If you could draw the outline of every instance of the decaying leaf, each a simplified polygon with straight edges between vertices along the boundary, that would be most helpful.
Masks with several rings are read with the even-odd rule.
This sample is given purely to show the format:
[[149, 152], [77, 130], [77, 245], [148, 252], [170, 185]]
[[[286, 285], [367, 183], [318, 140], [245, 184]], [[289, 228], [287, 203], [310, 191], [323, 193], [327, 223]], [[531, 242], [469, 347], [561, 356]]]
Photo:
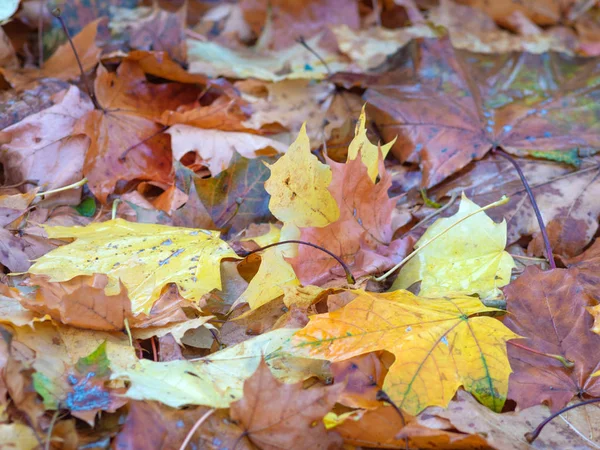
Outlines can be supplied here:
[[399, 407], [414, 415], [430, 405], [446, 406], [461, 385], [471, 392], [485, 405], [495, 411], [501, 411], [508, 389], [508, 377], [511, 371], [506, 352], [506, 341], [517, 336], [496, 319], [480, 315], [496, 311], [484, 306], [476, 298], [463, 296], [448, 296], [444, 298], [420, 298], [406, 291], [379, 294], [355, 290], [358, 297], [344, 307], [334, 312], [312, 316], [308, 325], [297, 333], [292, 343], [295, 352], [335, 362], [372, 351], [387, 350], [397, 356], [385, 380], [383, 388]]
[[221, 287], [219, 261], [224, 258], [238, 258], [235, 253], [219, 236], [218, 232], [198, 229], [178, 228], [160, 225], [142, 224], [117, 219], [101, 223], [93, 223], [85, 227], [53, 227], [45, 229], [49, 236], [56, 239], [75, 238], [74, 242], [60, 247], [38, 259], [30, 269], [29, 273], [50, 276], [50, 281], [67, 281], [79, 275], [107, 274], [109, 281], [106, 290], [107, 295], [115, 295], [120, 291], [119, 280], [126, 287], [134, 314], [142, 312], [148, 313], [166, 285], [172, 282], [177, 284], [183, 297], [196, 302], [205, 294]]

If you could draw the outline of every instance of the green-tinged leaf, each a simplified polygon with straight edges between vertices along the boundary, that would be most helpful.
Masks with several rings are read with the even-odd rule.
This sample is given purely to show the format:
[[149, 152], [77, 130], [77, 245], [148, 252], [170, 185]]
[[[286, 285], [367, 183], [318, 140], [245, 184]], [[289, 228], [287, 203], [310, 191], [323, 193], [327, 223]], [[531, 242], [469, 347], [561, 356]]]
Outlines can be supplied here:
[[92, 217], [96, 212], [96, 200], [92, 197], [87, 197], [78, 205], [74, 207], [78, 213], [82, 216], [87, 217]]

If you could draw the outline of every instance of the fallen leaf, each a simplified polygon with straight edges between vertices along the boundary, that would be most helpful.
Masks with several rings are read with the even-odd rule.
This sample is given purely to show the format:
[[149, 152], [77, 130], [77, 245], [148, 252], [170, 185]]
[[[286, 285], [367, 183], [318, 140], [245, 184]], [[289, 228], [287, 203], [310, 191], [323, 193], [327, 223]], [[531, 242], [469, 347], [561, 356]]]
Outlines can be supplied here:
[[320, 146], [328, 137], [333, 126], [340, 126], [347, 117], [354, 118], [353, 111], [347, 111], [347, 105], [351, 103], [345, 95], [342, 101], [337, 101], [341, 96], [335, 94], [335, 87], [332, 83], [324, 82], [315, 83], [308, 80], [287, 80], [274, 83], [265, 83], [254, 80], [243, 80], [235, 83], [236, 88], [240, 89], [243, 99], [249, 103], [253, 111], [252, 115], [241, 123], [251, 129], [262, 129], [277, 124], [289, 130], [290, 142], [298, 134], [305, 123], [309, 138], [314, 147]]
[[8, 268], [12, 272], [24, 272], [28, 270], [31, 264], [29, 255], [28, 255], [25, 242], [15, 236], [10, 232], [4, 228], [0, 228], [0, 264]]
[[115, 412], [120, 407], [126, 404], [127, 400], [120, 396], [118, 391], [112, 391], [106, 388], [105, 384], [110, 378], [110, 363], [106, 354], [106, 343], [103, 343], [92, 353], [85, 357], [79, 359], [74, 366], [66, 370], [63, 376], [59, 379], [51, 380], [42, 373], [38, 372], [34, 373], [33, 380], [36, 391], [43, 397], [45, 408], [52, 410], [67, 408], [76, 417], [87, 422], [90, 426], [94, 426], [95, 418], [99, 411]]
[[106, 203], [108, 195], [112, 193], [118, 181], [149, 180], [169, 186], [173, 181], [172, 166], [172, 156], [167, 136], [160, 132], [164, 129], [148, 118], [159, 114], [162, 109], [177, 101], [178, 97], [174, 91], [180, 90], [179, 100], [188, 95], [178, 87], [170, 88], [160, 84], [157, 88], [146, 81], [140, 68], [130, 61], [124, 61], [119, 67], [116, 73], [109, 73], [103, 66], [99, 66], [95, 84], [95, 90], [98, 101], [104, 109], [91, 111], [77, 123], [76, 132], [85, 134], [90, 138], [91, 144], [84, 161], [84, 174], [88, 179], [88, 185], [94, 194], [102, 203]]
[[216, 42], [187, 39], [188, 50], [189, 72], [193, 74], [202, 74], [212, 77], [223, 77], [240, 79], [253, 78], [266, 81], [277, 81], [298, 79], [313, 80], [320, 80], [325, 78], [332, 72], [342, 71], [348, 67], [348, 63], [336, 53], [319, 46], [319, 35], [307, 40], [308, 45], [312, 48], [321, 56], [322, 60], [316, 57], [301, 45], [295, 45], [285, 49], [272, 51], [250, 48], [231, 49]]
[[[174, 409], [166, 407], [154, 402], [130, 401], [129, 410], [122, 429], [116, 437], [112, 446], [117, 450], [178, 450], [195, 422], [208, 412], [208, 408], [199, 407], [192, 409]], [[223, 410], [218, 410], [210, 416], [194, 434], [189, 444], [198, 448], [217, 449], [235, 448], [239, 450], [253, 450], [246, 437], [239, 438], [242, 431], [239, 426], [229, 420], [227, 413]]]
[[502, 409], [508, 389], [508, 377], [511, 371], [506, 354], [506, 341], [517, 336], [496, 319], [480, 315], [497, 310], [483, 306], [479, 300], [472, 297], [460, 296], [433, 299], [417, 297], [405, 290], [379, 294], [362, 291], [355, 291], [358, 296], [345, 307], [334, 312], [311, 316], [309, 324], [297, 333], [292, 341], [293, 354], [307, 354], [314, 358], [322, 358], [334, 362], [373, 351], [386, 350], [393, 353], [396, 358], [385, 379], [383, 389], [400, 408], [410, 414], [415, 414], [432, 405], [446, 406], [460, 386], [471, 392], [486, 406], [497, 411]]
[[284, 384], [275, 378], [265, 361], [262, 358], [254, 374], [244, 383], [244, 397], [233, 403], [230, 408], [231, 417], [238, 422], [243, 430], [243, 435], [247, 436], [251, 442], [265, 450], [286, 448], [291, 449], [332, 449], [341, 447], [341, 440], [337, 434], [326, 431], [322, 421], [323, 416], [333, 407], [342, 389], [342, 385], [315, 387], [304, 391], [301, 382], [294, 384]]
[[524, 0], [520, 2], [502, 1], [491, 4], [483, 0], [460, 0], [460, 2], [482, 10], [489, 16], [496, 20], [501, 21], [506, 20], [513, 12], [518, 11], [524, 14], [536, 23], [543, 25], [550, 25], [558, 22], [561, 16], [562, 8], [570, 3], [570, 0], [565, 1], [541, 0]]
[[236, 254], [218, 236], [218, 232], [196, 229], [179, 228], [159, 225], [133, 223], [120, 219], [99, 223], [93, 223], [85, 227], [50, 227], [46, 229], [50, 238], [76, 238], [75, 242], [60, 247], [39, 258], [30, 269], [28, 273], [49, 276], [51, 281], [67, 281], [79, 275], [90, 275], [101, 273], [108, 275], [109, 282], [105, 289], [106, 295], [116, 295], [120, 290], [120, 281], [126, 287], [134, 314], [148, 313], [160, 295], [165, 285], [172, 282], [177, 284], [183, 297], [197, 303], [203, 295], [221, 287], [219, 261], [224, 258], [237, 258]]
[[16, 422], [9, 424], [0, 424], [0, 440], [6, 448], [12, 448], [20, 450], [33, 450], [39, 448], [39, 442], [33, 429], [21, 423]]
[[278, 161], [271, 165], [267, 165], [271, 171], [271, 175], [265, 183], [265, 189], [271, 196], [269, 203], [269, 208], [275, 217], [284, 222], [301, 227], [323, 227], [338, 220], [340, 212], [335, 200], [328, 189], [332, 179], [331, 169], [326, 165], [321, 163], [310, 151], [310, 143], [304, 125], [297, 138], [284, 155]]
[[25, 69], [12, 71], [7, 69], [2, 69], [1, 73], [15, 89], [23, 88], [34, 80], [45, 78], [57, 78], [63, 80], [73, 80], [81, 77], [81, 70], [78, 61], [79, 60], [84, 72], [91, 70], [98, 62], [101, 50], [96, 44], [96, 38], [98, 26], [104, 19], [100, 18], [90, 22], [76, 35], [72, 39], [78, 58], [77, 58], [70, 43], [66, 42], [57, 49], [50, 58], [45, 61], [42, 69]]
[[244, 303], [248, 303], [251, 309], [255, 309], [284, 294], [284, 288], [301, 284], [292, 267], [284, 258], [281, 248], [274, 247], [261, 252], [261, 261], [259, 269], [255, 276], [251, 280], [247, 288], [231, 307], [234, 308], [239, 304]]
[[[428, 245], [412, 259], [403, 266], [391, 289], [406, 289], [416, 282], [421, 280], [420, 295], [427, 296], [443, 296], [451, 292], [469, 294], [477, 294], [482, 298], [494, 298], [500, 295], [499, 288], [509, 283], [512, 268], [516, 266], [511, 256], [504, 250], [506, 245], [506, 222], [495, 223], [483, 211], [472, 216], [448, 231], [440, 238]], [[431, 225], [415, 245], [417, 249], [469, 214], [478, 210], [479, 206], [463, 195], [458, 212], [451, 217], [439, 219]]]
[[[327, 29], [333, 25], [344, 24], [355, 30], [359, 25], [359, 13], [358, 2], [354, 1], [347, 2], [343, 0], [309, 0], [305, 1], [293, 0], [276, 0], [269, 2], [265, 0], [243, 0], [240, 5], [246, 20], [254, 33], [258, 36], [264, 31], [265, 26], [269, 26], [267, 47], [277, 49], [299, 46], [297, 41], [300, 37], [309, 38]], [[269, 13], [271, 19], [267, 19]]]
[[227, 232], [226, 235], [232, 235], [241, 231], [253, 223], [265, 222], [273, 219], [269, 207], [269, 197], [264, 185], [269, 175], [267, 163], [276, 160], [272, 158], [262, 157], [254, 159], [249, 159], [235, 155], [229, 168], [215, 177], [207, 179], [197, 178], [194, 183], [197, 196], [205, 207], [217, 228]]
[[[53, 105], [35, 114], [31, 115], [2, 131], [10, 137], [9, 141], [1, 146], [0, 160], [7, 172], [6, 182], [10, 184], [18, 184], [26, 180], [34, 180], [46, 190], [56, 189], [76, 182], [82, 179], [83, 162], [89, 143], [88, 139], [75, 131], [76, 122], [93, 108], [92, 104], [77, 87], [72, 86], [67, 90], [52, 96]], [[67, 200], [66, 204], [77, 204], [80, 200], [80, 190], [73, 190], [65, 197], [65, 193], [59, 194]]]
[[195, 152], [201, 163], [207, 167], [214, 178], [231, 166], [235, 155], [239, 155], [249, 159], [256, 159], [263, 152], [284, 153], [287, 149], [287, 145], [270, 138], [248, 133], [224, 131], [213, 129], [206, 129], [183, 125], [174, 125], [166, 132], [170, 134], [174, 158], [179, 160], [189, 152]]
[[344, 388], [337, 402], [352, 408], [376, 409], [381, 406], [381, 402], [377, 398], [377, 394], [382, 388], [388, 369], [383, 362], [380, 354], [373, 352], [353, 357], [349, 359], [332, 363], [331, 370], [335, 384], [342, 384]]
[[600, 262], [600, 240], [596, 240], [586, 251], [579, 255], [571, 258], [563, 258], [563, 260], [569, 269], [576, 269], [576, 275], [579, 282], [584, 286], [585, 290], [597, 300], [600, 300], [600, 278], [598, 274], [598, 265]]
[[470, 395], [463, 391], [459, 391], [456, 400], [451, 401], [447, 409], [435, 407], [427, 409], [423, 414], [431, 415], [450, 420], [453, 427], [472, 436], [479, 436], [485, 439], [489, 446], [497, 449], [518, 450], [532, 448], [592, 448], [598, 445], [598, 419], [600, 411], [597, 405], [589, 405], [577, 408], [562, 414], [547, 424], [543, 431], [533, 443], [529, 443], [525, 438], [525, 434], [530, 432], [551, 414], [546, 406], [537, 406], [514, 412], [498, 414], [481, 405]]
[[206, 323], [215, 316], [204, 316], [186, 320], [180, 323], [170, 324], [158, 327], [148, 327], [131, 330], [132, 336], [136, 339], [144, 340], [152, 338], [153, 336], [160, 337], [170, 334], [179, 345], [182, 345], [182, 339], [187, 332], [201, 328], [202, 326], [207, 332], [209, 328], [214, 329], [210, 324]]
[[280, 356], [277, 351], [298, 329], [281, 328], [261, 335], [194, 361], [181, 360], [162, 363], [154, 362], [144, 359], [139, 361], [135, 366], [117, 371], [113, 374], [113, 378], [126, 379], [131, 383], [126, 397], [138, 400], [155, 400], [173, 407], [180, 407], [184, 405], [202, 405], [220, 408], [228, 407], [230, 403], [242, 397], [243, 382], [255, 372], [262, 357], [267, 358], [272, 367], [282, 363], [282, 368], [274, 368], [276, 376], [283, 381], [296, 382], [321, 372], [315, 371], [321, 366], [308, 363], [303, 366], [306, 372], [291, 370], [294, 366], [289, 362], [293, 357]]
[[131, 304], [125, 287], [121, 284], [120, 291], [111, 296], [107, 296], [104, 289], [109, 281], [108, 276], [101, 274], [95, 274], [91, 276], [77, 276], [69, 280], [58, 283], [50, 282], [46, 276], [31, 276], [27, 284], [39, 287], [34, 298], [23, 296], [21, 302], [25, 307], [42, 315], [48, 314], [55, 320], [64, 324], [92, 330], [111, 331], [121, 331], [125, 329], [125, 320], [132, 320]]
[[[600, 396], [600, 379], [592, 377], [593, 373], [600, 369], [600, 359], [596, 350], [600, 345], [600, 336], [592, 332], [592, 317], [584, 308], [593, 305], [593, 300], [577, 280], [577, 272], [572, 269], [556, 269], [542, 272], [538, 267], [528, 266], [522, 275], [504, 289], [508, 313], [504, 321], [507, 327], [525, 338], [508, 344], [508, 355], [513, 372], [510, 377], [509, 396], [523, 409], [540, 404], [547, 404], [553, 413], [563, 407], [578, 395]], [[569, 368], [559, 361], [560, 357], [575, 364]]]
[[362, 161], [368, 170], [369, 177], [375, 184], [379, 171], [379, 164], [380, 158], [384, 160], [389, 151], [394, 144], [396, 139], [384, 145], [375, 145], [370, 142], [367, 136], [366, 123], [366, 115], [364, 106], [355, 129], [355, 136], [348, 148], [348, 160], [354, 160], [360, 155]]
[[[584, 85], [592, 93], [596, 82], [591, 77], [597, 63], [594, 59], [584, 64], [575, 64], [573, 58], [553, 53], [537, 55], [525, 53], [502, 55], [486, 55], [463, 52], [453, 49], [448, 38], [415, 40], [407, 50], [414, 57], [399, 68], [392, 84], [370, 87], [364, 97], [373, 108], [371, 114], [385, 139], [391, 139], [398, 134], [398, 141], [391, 151], [400, 161], [418, 163], [423, 171], [423, 187], [432, 187], [464, 167], [473, 160], [480, 159], [492, 149], [499, 147], [510, 153], [551, 159], [559, 157], [576, 147], [600, 148], [595, 120], [595, 104], [586, 103], [579, 93]], [[518, 70], [510, 75], [510, 83], [497, 83], [493, 80], [505, 79], [518, 60]], [[556, 71], [543, 71], [546, 58], [551, 58]]]
[[164, 51], [175, 61], [186, 62], [186, 51], [184, 33], [186, 14], [185, 9], [174, 12], [164, 10], [156, 6], [148, 7], [141, 6], [136, 8], [114, 7], [111, 11], [111, 19], [109, 23], [112, 33], [125, 36], [130, 47], [140, 50]]
[[[326, 226], [302, 228], [298, 239], [318, 245], [339, 256], [349, 267], [355, 277], [360, 276], [389, 268], [403, 256], [408, 249], [409, 241], [399, 240], [392, 242], [391, 214], [396, 201], [389, 198], [388, 193], [391, 182], [388, 172], [383, 170], [381, 180], [376, 184], [372, 181], [362, 160], [358, 158], [343, 164], [327, 160], [333, 175], [329, 190], [340, 211], [339, 218]], [[319, 250], [305, 245], [299, 245], [296, 256], [289, 260], [302, 283], [319, 285], [336, 278], [346, 278], [337, 260]], [[307, 226], [302, 224], [294, 223], [300, 226]]]

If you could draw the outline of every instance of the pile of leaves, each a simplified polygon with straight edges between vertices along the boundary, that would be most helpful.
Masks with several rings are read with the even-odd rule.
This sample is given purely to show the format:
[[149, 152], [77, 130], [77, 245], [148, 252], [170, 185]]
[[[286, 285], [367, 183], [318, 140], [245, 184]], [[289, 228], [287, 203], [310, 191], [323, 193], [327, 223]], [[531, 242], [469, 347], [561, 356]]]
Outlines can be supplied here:
[[6, 0], [0, 6], [1, 102], [0, 126], [0, 448], [220, 449], [449, 448], [597, 448], [600, 444], [600, 246], [598, 242], [600, 115], [600, 5], [592, 1], [544, 1], [274, 0], [147, 2], [136, 1]]

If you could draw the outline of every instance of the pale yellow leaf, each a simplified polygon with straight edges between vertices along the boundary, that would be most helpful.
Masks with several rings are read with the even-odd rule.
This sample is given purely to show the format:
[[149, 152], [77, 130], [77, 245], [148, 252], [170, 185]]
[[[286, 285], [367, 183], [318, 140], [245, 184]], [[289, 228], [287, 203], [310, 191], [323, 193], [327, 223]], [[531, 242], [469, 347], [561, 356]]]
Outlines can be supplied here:
[[[511, 271], [515, 264], [511, 256], [505, 251], [507, 231], [506, 222], [496, 223], [483, 212], [479, 212], [456, 226], [434, 241], [421, 251], [403, 267], [393, 285], [391, 290], [407, 288], [417, 281], [421, 281], [420, 296], [443, 296], [450, 292], [469, 294], [477, 294], [482, 298], [493, 298], [500, 295], [499, 288], [509, 283]], [[462, 218], [477, 210], [479, 206], [470, 200], [463, 194], [458, 212], [451, 217], [439, 219], [431, 226], [414, 246], [418, 248]]]

